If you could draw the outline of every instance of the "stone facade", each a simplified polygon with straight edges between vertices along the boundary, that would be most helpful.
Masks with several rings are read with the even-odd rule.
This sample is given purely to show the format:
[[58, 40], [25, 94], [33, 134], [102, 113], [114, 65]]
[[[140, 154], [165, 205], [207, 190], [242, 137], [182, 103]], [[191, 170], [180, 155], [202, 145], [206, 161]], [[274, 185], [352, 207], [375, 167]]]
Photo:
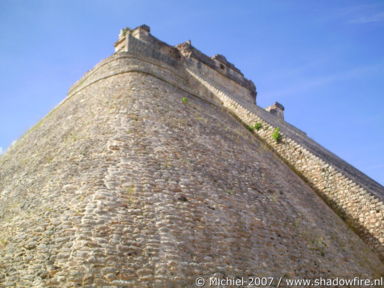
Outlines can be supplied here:
[[[255, 86], [221, 56], [199, 62], [197, 52], [187, 54], [188, 49], [173, 48], [151, 36], [149, 27], [142, 26], [137, 29], [122, 31], [114, 55], [104, 60], [70, 88], [69, 95], [54, 110], [20, 139], [0, 159], [0, 287], [194, 287], [196, 277], [236, 277], [261, 276], [294, 278], [305, 277], [377, 278], [383, 275], [384, 267], [376, 253], [382, 253], [383, 211], [382, 187], [308, 138], [304, 133], [254, 104]], [[276, 127], [281, 128], [279, 144], [271, 137]], [[260, 129], [251, 133], [244, 125], [252, 125], [262, 123]], [[219, 64], [227, 65], [225, 74]], [[371, 250], [360, 238], [376, 250]]]
[[[308, 182], [323, 199], [334, 209], [336, 213], [350, 225], [362, 238], [371, 247], [384, 259], [384, 188], [379, 184], [319, 145], [301, 133], [297, 133], [286, 122], [282, 122], [282, 117], [278, 115], [271, 117], [258, 107], [252, 106], [226, 91], [189, 70], [191, 74], [217, 96], [225, 107], [237, 116], [245, 125], [254, 126], [257, 122], [261, 124], [262, 129], [254, 131], [262, 139], [294, 170]], [[277, 127], [282, 133], [278, 142], [273, 137], [273, 133]]]

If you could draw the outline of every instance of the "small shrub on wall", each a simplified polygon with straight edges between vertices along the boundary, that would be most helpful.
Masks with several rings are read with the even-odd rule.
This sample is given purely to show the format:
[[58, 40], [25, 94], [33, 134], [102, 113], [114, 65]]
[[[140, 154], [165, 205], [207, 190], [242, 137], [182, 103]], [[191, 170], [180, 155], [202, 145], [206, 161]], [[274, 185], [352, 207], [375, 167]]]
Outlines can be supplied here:
[[282, 135], [281, 137], [280, 128], [278, 127], [276, 128], [275, 128], [272, 134], [272, 138], [277, 142], [275, 143], [280, 143], [281, 141]]

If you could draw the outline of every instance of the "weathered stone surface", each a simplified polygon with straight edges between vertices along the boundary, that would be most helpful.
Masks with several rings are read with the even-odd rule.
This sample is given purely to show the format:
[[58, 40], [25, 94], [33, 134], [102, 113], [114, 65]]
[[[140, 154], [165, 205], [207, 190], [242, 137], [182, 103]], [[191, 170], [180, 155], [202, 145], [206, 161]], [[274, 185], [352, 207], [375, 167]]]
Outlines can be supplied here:
[[[249, 132], [239, 120], [231, 115], [226, 109], [233, 111], [246, 123], [257, 120], [255, 114], [233, 102], [226, 93], [214, 90], [212, 83], [203, 82], [184, 68], [190, 62], [150, 52], [146, 47], [141, 55], [136, 52], [119, 52], [99, 64], [71, 88], [70, 94], [60, 105], [25, 135], [5, 154], [0, 157], [0, 287], [194, 287], [195, 277], [226, 277], [257, 276], [375, 278], [381, 276], [384, 268], [377, 256], [311, 188], [264, 143], [271, 145], [282, 157], [295, 148], [303, 170], [328, 169], [326, 173], [338, 187], [327, 190], [348, 207], [362, 203], [373, 203], [379, 212], [362, 214], [362, 221], [376, 227], [378, 214], [383, 210], [382, 202], [368, 197], [366, 191], [353, 181], [341, 180], [340, 172], [324, 161], [318, 167], [310, 151], [284, 135], [282, 146], [268, 142], [272, 128], [259, 131], [260, 138]], [[215, 77], [214, 71], [195, 66], [217, 85], [226, 85], [225, 77]], [[238, 83], [229, 80], [234, 91], [247, 95]], [[345, 198], [350, 186], [355, 188], [354, 198]]]
[[[384, 259], [384, 188], [379, 184], [319, 145], [302, 133], [296, 131], [279, 117], [274, 119], [263, 110], [256, 106], [251, 106], [222, 89], [218, 88], [214, 83], [205, 80], [189, 69], [190, 74], [217, 96], [228, 110], [236, 115], [246, 125], [252, 126], [258, 123], [264, 128], [254, 132], [278, 155], [303, 178], [307, 181], [347, 224], [353, 228], [367, 244], [377, 252], [382, 260]], [[283, 131], [279, 141], [274, 140], [273, 133], [277, 127]]]

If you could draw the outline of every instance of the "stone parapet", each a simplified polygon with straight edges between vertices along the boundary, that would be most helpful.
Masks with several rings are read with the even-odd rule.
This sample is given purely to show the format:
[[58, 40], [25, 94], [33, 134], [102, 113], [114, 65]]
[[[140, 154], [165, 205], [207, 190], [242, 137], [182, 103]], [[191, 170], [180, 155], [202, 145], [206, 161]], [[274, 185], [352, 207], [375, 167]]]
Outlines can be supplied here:
[[255, 103], [256, 95], [256, 88], [253, 82], [245, 78], [241, 71], [231, 63], [222, 55], [217, 55], [210, 57], [206, 55], [191, 45], [191, 41], [187, 41], [176, 46], [176, 47], [169, 45], [150, 34], [150, 27], [143, 25], [133, 29], [126, 28], [120, 31], [119, 39], [115, 44], [115, 53], [128, 52], [133, 54], [137, 54], [157, 59], [167, 63], [172, 66], [176, 66], [182, 63], [196, 63], [199, 65], [204, 64], [219, 74], [227, 80], [231, 80], [239, 86], [240, 86], [247, 91], [246, 99], [248, 102]]
[[235, 67], [232, 63], [228, 62], [224, 56], [220, 55], [216, 55], [212, 57], [209, 57], [191, 45], [189, 41], [177, 45], [177, 47], [180, 51], [182, 55], [188, 59], [193, 59], [192, 63], [195, 63], [198, 68], [204, 64], [219, 74], [227, 80], [229, 79], [246, 89], [248, 93], [243, 99], [251, 103], [255, 103], [257, 94], [256, 87], [252, 81], [245, 78], [239, 69]]

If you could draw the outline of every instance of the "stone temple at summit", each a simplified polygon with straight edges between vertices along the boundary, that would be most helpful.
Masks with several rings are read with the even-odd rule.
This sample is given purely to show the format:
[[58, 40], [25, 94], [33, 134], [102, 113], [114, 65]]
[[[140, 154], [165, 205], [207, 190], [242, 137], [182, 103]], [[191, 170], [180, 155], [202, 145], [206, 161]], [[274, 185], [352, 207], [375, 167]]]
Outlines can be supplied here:
[[59, 105], [16, 142], [0, 159], [0, 287], [203, 287], [209, 287], [210, 281], [264, 278], [271, 280], [265, 287], [287, 287], [286, 279], [329, 279], [340, 278], [379, 279], [384, 276], [384, 187], [318, 144], [303, 132], [285, 121], [283, 104], [276, 103], [265, 109], [257, 106], [256, 86], [222, 55], [207, 56], [187, 42], [172, 47], [154, 37], [146, 24], [133, 29], [122, 29], [115, 45], [115, 53], [99, 63], [71, 87], [67, 96]]

